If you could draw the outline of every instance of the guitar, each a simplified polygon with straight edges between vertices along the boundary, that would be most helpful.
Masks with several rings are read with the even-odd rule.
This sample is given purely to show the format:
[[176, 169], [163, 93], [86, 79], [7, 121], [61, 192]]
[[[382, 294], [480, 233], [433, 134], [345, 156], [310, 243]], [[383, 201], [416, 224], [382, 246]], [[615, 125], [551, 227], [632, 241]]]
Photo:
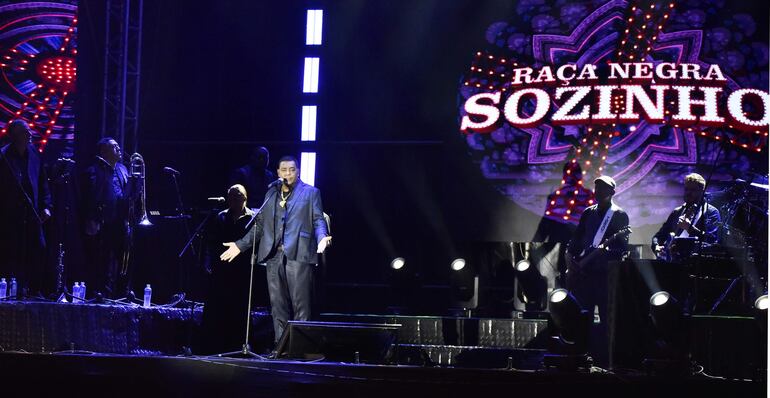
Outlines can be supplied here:
[[572, 258], [572, 263], [568, 270], [568, 273], [577, 274], [581, 273], [585, 268], [588, 265], [592, 262], [602, 253], [606, 252], [610, 243], [619, 238], [627, 236], [633, 232], [628, 225], [617, 232], [603, 239], [601, 243], [597, 247], [592, 250], [584, 250], [578, 258]]
[[675, 232], [670, 232], [663, 245], [655, 245], [655, 254], [657, 258], [666, 262], [672, 262], [672, 258], [671, 253], [672, 246], [675, 236]]
[[692, 206], [687, 204], [678, 219], [677, 227], [675, 232], [670, 232], [663, 245], [658, 245], [654, 248], [656, 257], [667, 262], [672, 262], [673, 258], [672, 253], [675, 239], [682, 233], [683, 229], [679, 228], [678, 225], [683, 222], [686, 222], [691, 225], [697, 210], [697, 206]]

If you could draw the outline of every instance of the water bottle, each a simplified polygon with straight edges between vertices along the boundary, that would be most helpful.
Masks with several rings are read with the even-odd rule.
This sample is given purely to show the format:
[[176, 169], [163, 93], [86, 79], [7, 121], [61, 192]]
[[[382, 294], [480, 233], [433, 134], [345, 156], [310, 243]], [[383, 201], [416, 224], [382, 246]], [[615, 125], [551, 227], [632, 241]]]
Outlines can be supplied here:
[[72, 294], [73, 298], [72, 302], [75, 303], [75, 302], [79, 302], [80, 286], [79, 282], [75, 282], [72, 289]]
[[0, 278], [0, 299], [4, 298], [6, 297], [7, 289], [7, 283], [5, 278]]
[[84, 280], [82, 283], [81, 281], [80, 294], [80, 298], [85, 301], [86, 297], [86, 284]]
[[152, 290], [150, 284], [147, 284], [144, 290], [144, 294], [143, 307], [148, 308], [150, 307], [151, 303]]
[[10, 296], [12, 299], [16, 299], [17, 295], [17, 283], [16, 278], [11, 278], [10, 291]]

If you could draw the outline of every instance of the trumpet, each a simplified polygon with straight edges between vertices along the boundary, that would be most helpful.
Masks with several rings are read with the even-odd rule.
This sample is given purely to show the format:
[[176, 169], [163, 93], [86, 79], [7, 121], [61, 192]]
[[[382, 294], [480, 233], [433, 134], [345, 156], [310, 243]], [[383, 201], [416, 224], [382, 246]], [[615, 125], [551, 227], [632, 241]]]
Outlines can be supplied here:
[[147, 215], [146, 201], [145, 164], [143, 157], [139, 153], [135, 153], [130, 156], [129, 178], [132, 180], [131, 185], [131, 190], [132, 194], [129, 201], [129, 221], [131, 225], [151, 226], [152, 224]]

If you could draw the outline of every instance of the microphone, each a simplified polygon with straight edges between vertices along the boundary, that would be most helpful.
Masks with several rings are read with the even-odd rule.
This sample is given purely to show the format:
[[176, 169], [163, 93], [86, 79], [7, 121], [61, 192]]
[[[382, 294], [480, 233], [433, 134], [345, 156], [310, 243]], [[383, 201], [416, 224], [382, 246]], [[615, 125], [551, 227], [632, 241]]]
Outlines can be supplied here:
[[172, 168], [167, 166], [163, 168], [163, 171], [167, 172], [174, 175], [179, 175], [182, 173]]
[[207, 200], [208, 202], [221, 203], [225, 203], [226, 201], [227, 200], [223, 197], [208, 197]]
[[282, 178], [278, 178], [277, 180], [273, 182], [268, 185], [268, 189], [278, 186], [279, 186], [286, 183], [286, 180]]

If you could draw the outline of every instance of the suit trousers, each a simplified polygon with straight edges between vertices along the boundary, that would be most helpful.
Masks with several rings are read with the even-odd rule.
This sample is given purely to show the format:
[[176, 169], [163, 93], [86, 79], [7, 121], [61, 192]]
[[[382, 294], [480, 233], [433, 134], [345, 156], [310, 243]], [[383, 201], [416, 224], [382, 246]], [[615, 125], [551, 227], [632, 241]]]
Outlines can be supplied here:
[[267, 283], [275, 334], [274, 341], [278, 342], [289, 320], [296, 320], [305, 321], [311, 318], [313, 292], [314, 264], [305, 263], [289, 260], [280, 248], [274, 256], [266, 260], [267, 272]]

